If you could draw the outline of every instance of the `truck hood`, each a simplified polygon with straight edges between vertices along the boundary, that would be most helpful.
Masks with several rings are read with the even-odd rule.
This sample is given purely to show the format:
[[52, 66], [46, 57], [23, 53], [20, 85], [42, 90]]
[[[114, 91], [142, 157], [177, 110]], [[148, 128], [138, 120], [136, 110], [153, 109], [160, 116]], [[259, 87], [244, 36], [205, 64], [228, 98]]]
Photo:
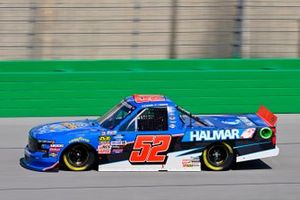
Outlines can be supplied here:
[[256, 126], [247, 116], [243, 115], [223, 115], [221, 116], [200, 116], [200, 119], [205, 123], [210, 126], [213, 126], [221, 128], [229, 127], [232, 128], [246, 128]]
[[85, 119], [87, 120], [68, 121], [51, 123], [38, 126], [31, 129], [30, 133], [34, 138], [38, 138], [43, 135], [48, 134], [61, 134], [73, 132], [84, 131], [88, 131], [99, 130], [100, 126], [97, 120], [91, 120]]

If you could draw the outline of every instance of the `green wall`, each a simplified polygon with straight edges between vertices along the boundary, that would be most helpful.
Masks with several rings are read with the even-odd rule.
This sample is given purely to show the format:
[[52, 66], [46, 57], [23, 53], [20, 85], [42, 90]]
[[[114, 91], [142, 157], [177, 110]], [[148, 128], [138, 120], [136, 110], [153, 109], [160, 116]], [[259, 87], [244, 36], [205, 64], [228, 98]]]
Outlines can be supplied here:
[[125, 97], [136, 93], [165, 94], [178, 104], [195, 113], [233, 113], [256, 112], [259, 105], [264, 104], [276, 113], [300, 113], [300, 59], [203, 59], [199, 60], [105, 60], [83, 61], [0, 61], [0, 117], [31, 116], [55, 116], [100, 115]]

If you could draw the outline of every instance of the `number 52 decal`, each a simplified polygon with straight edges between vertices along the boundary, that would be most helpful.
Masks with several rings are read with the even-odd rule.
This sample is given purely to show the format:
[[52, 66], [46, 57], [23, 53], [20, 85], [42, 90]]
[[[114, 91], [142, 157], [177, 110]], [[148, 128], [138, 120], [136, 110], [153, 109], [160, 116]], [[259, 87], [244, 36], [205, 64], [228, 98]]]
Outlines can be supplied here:
[[147, 163], [152, 164], [157, 163], [163, 164], [166, 162], [167, 158], [166, 153], [169, 148], [171, 141], [171, 136], [169, 135], [138, 135], [136, 138], [132, 151], [129, 158], [129, 162], [133, 164], [145, 164]]

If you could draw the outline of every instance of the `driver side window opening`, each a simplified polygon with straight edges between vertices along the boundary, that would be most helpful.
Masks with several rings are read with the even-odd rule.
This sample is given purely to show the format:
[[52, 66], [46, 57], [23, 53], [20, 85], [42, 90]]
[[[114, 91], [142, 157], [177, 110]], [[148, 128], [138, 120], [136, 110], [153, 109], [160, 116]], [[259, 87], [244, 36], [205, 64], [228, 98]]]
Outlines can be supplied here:
[[168, 129], [168, 114], [167, 107], [154, 107], [152, 108], [146, 108], [139, 113], [136, 118], [135, 118], [131, 121], [120, 128], [120, 131], [148, 131], [167, 131]]
[[137, 122], [137, 127], [138, 131], [167, 131], [168, 129], [168, 115], [166, 106], [161, 108], [157, 107], [158, 108], [148, 108], [138, 117]]

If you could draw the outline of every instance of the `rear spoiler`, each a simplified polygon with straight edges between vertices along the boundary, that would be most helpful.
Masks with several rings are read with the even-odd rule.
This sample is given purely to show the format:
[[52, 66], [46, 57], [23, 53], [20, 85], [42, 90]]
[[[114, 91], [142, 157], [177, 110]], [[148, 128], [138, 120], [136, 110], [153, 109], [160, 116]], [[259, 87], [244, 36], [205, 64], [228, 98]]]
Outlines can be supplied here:
[[274, 127], [276, 124], [278, 119], [279, 118], [275, 115], [265, 107], [266, 106], [261, 105], [257, 113], [256, 112], [257, 116], [258, 116], [266, 122], [269, 126]]

